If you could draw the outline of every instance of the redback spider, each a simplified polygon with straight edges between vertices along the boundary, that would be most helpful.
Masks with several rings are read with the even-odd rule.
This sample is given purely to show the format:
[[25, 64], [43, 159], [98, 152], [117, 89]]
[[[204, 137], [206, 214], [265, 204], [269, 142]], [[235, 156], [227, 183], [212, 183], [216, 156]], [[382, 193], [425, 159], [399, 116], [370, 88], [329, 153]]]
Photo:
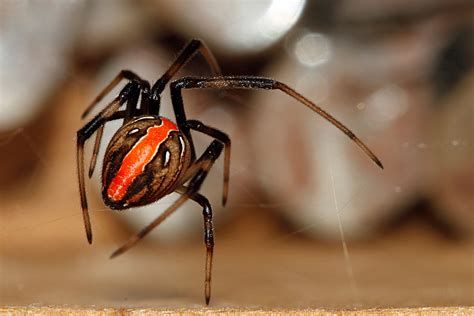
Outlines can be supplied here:
[[[205, 301], [209, 304], [211, 289], [211, 274], [214, 240], [212, 216], [212, 209], [208, 199], [199, 193], [200, 188], [213, 164], [224, 149], [224, 180], [222, 202], [225, 206], [228, 193], [231, 141], [226, 134], [199, 121], [186, 119], [182, 96], [182, 89], [250, 89], [281, 90], [323, 117], [337, 127], [358, 145], [379, 167], [383, 168], [380, 161], [363, 142], [358, 139], [350, 130], [325, 111], [283, 83], [267, 78], [248, 76], [222, 76], [217, 62], [210, 50], [200, 40], [191, 40], [184, 48], [170, 67], [152, 86], [133, 72], [124, 69], [108, 84], [83, 113], [82, 118], [86, 117], [95, 106], [118, 84], [124, 79], [128, 81], [117, 97], [89, 122], [77, 132], [77, 165], [82, 211], [88, 243], [92, 243], [92, 233], [84, 183], [84, 143], [96, 132], [96, 138], [88, 174], [91, 176], [94, 170], [104, 126], [109, 121], [123, 119], [123, 124], [117, 131], [109, 143], [104, 156], [102, 172], [102, 196], [105, 204], [116, 210], [120, 210], [150, 204], [173, 192], [181, 194], [179, 198], [159, 216], [112, 254], [111, 258], [118, 256], [129, 249], [167, 218], [189, 199], [193, 200], [203, 208], [204, 226], [204, 240], [206, 248], [205, 281]], [[170, 80], [198, 52], [205, 58], [213, 73], [214, 77], [184, 77], [170, 83], [171, 97], [176, 123], [159, 115], [161, 94]], [[191, 134], [191, 129], [208, 135], [215, 138], [204, 152], [197, 158]]]

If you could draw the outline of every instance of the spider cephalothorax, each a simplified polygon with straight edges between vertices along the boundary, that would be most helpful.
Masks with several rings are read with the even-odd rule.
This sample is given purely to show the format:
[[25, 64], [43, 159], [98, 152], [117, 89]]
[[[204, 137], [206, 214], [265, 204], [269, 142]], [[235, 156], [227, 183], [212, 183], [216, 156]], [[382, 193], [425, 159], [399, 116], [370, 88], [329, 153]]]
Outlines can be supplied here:
[[[84, 143], [96, 133], [95, 144], [89, 169], [89, 177], [93, 174], [105, 123], [122, 118], [123, 124], [115, 134], [109, 143], [103, 160], [102, 177], [102, 196], [104, 201], [110, 208], [118, 210], [150, 204], [171, 193], [176, 192], [182, 194], [174, 203], [152, 222], [110, 256], [115, 257], [130, 248], [189, 199], [193, 200], [203, 207], [204, 227], [204, 239], [207, 251], [206, 259], [205, 296], [207, 305], [210, 299], [211, 272], [214, 241], [211, 206], [208, 200], [198, 192], [213, 164], [224, 149], [224, 186], [222, 204], [226, 204], [228, 188], [231, 142], [226, 134], [199, 121], [186, 119], [182, 95], [182, 89], [256, 89], [281, 90], [323, 117], [334, 125], [349, 137], [379, 166], [383, 168], [378, 158], [345, 126], [319, 107], [283, 83], [267, 78], [247, 76], [222, 76], [218, 64], [209, 49], [199, 40], [192, 40], [182, 51], [172, 65], [152, 86], [133, 72], [124, 70], [101, 92], [83, 114], [83, 118], [118, 84], [124, 79], [128, 81], [117, 97], [81, 129], [77, 133], [77, 165], [81, 203], [88, 242], [92, 243], [92, 233], [84, 183]], [[202, 54], [210, 66], [214, 76], [209, 78], [185, 77], [172, 82], [170, 86], [172, 103], [175, 115], [176, 123], [159, 115], [161, 94], [170, 80], [198, 51]], [[197, 158], [190, 129], [209, 135], [214, 139], [204, 152]]]

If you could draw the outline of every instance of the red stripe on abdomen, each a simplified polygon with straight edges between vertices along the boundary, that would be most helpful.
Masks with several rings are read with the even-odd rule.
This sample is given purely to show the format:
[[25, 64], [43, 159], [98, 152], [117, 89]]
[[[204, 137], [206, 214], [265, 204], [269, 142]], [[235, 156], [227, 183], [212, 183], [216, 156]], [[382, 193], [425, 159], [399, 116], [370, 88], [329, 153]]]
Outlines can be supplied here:
[[112, 180], [108, 188], [107, 193], [109, 198], [114, 201], [120, 201], [125, 195], [129, 187], [132, 183], [144, 170], [146, 165], [152, 161], [159, 148], [160, 144], [164, 142], [172, 131], [178, 131], [177, 126], [172, 122], [166, 119], [162, 118], [162, 124], [159, 126], [153, 126], [148, 128], [146, 134], [140, 138], [126, 155], [116, 175]]

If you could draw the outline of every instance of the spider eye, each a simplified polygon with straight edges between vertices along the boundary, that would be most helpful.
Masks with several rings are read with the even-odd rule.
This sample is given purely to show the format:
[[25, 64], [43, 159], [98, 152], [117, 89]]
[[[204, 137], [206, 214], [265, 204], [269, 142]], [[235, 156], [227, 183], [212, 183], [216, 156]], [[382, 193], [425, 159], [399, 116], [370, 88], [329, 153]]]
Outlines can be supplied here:
[[132, 135], [138, 132], [139, 132], [139, 128], [135, 128], [131, 130], [130, 130], [127, 135], [128, 136]]

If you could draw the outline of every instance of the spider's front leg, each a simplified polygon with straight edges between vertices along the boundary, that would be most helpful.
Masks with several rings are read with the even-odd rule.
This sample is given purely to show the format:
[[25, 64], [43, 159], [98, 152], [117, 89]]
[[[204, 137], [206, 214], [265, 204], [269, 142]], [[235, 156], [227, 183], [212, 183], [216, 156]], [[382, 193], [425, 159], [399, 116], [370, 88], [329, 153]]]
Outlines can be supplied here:
[[178, 55], [178, 56], [171, 66], [168, 69], [155, 83], [152, 88], [153, 94], [160, 94], [164, 89], [166, 85], [176, 73], [190, 61], [196, 54], [198, 52], [202, 55], [208, 64], [214, 76], [218, 76], [222, 74], [218, 63], [211, 51], [203, 42], [197, 39], [192, 39], [182, 50]]
[[119, 96], [112, 101], [109, 105], [77, 132], [77, 167], [81, 204], [88, 243], [92, 243], [92, 233], [85, 189], [84, 172], [84, 144], [95, 132], [102, 129], [104, 125], [119, 109], [130, 97], [131, 95], [135, 95], [140, 88], [136, 83], [130, 81], [122, 90]]
[[[252, 89], [279, 90], [292, 97], [312, 110], [324, 118], [348, 136], [351, 140], [355, 142], [363, 152], [383, 170], [383, 165], [377, 157], [353, 132], [327, 112], [285, 84], [275, 80], [267, 78], [244, 76], [221, 76], [223, 77], [207, 78], [185, 77], [171, 83], [170, 87], [171, 91], [171, 96], [178, 126], [184, 125], [186, 120], [182, 97], [182, 89]], [[183, 130], [187, 137], [189, 134], [189, 128]]]

